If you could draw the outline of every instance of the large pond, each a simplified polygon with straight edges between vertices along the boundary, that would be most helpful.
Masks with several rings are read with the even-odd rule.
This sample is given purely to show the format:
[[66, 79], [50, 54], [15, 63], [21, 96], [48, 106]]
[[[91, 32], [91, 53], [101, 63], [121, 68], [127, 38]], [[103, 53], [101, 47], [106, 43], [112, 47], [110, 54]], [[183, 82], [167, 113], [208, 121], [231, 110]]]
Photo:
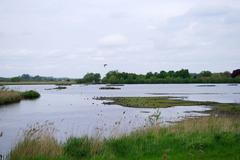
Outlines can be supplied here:
[[[82, 135], [106, 137], [126, 133], [143, 126], [147, 124], [149, 115], [155, 113], [157, 109], [129, 108], [116, 105], [103, 105], [101, 101], [92, 99], [95, 97], [104, 96], [178, 96], [183, 97], [188, 100], [211, 101], [222, 102], [229, 102], [240, 103], [240, 85], [217, 84], [213, 85], [185, 84], [157, 84], [155, 85], [127, 85], [121, 86], [121, 90], [99, 90], [99, 88], [105, 85], [77, 85], [67, 86], [67, 89], [59, 90], [45, 90], [56, 87], [53, 85], [25, 85], [5, 86], [14, 90], [35, 90], [41, 93], [41, 97], [36, 100], [24, 100], [19, 103], [11, 105], [0, 106], [0, 132], [4, 133], [0, 139], [0, 154], [6, 154], [16, 143], [21, 137], [22, 130], [26, 129], [29, 125], [33, 125], [37, 123], [42, 124], [53, 124], [57, 131], [55, 136], [60, 140], [63, 141], [70, 136], [82, 136]], [[180, 120], [186, 117], [203, 115], [194, 111], [202, 111], [210, 108], [207, 106], [178, 106], [176, 107], [161, 109], [161, 123], [167, 123]]]

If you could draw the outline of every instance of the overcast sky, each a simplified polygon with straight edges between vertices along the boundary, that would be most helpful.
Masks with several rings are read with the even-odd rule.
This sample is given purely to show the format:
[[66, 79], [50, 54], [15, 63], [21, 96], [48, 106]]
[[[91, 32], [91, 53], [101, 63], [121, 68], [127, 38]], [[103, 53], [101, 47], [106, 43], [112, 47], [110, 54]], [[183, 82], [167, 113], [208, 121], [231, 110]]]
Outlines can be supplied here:
[[[116, 70], [130, 72], [145, 73], [149, 71], [172, 70], [178, 70], [182, 68], [187, 68], [192, 72], [198, 72], [202, 70], [210, 70], [215, 72], [219, 71], [232, 70], [240, 67], [240, 0], [0, 0], [0, 76], [13, 76], [28, 73], [32, 75], [40, 74], [39, 75], [63, 77], [81, 77], [87, 72], [94, 72], [105, 73], [111, 70]], [[103, 67], [105, 63], [109, 66]]]

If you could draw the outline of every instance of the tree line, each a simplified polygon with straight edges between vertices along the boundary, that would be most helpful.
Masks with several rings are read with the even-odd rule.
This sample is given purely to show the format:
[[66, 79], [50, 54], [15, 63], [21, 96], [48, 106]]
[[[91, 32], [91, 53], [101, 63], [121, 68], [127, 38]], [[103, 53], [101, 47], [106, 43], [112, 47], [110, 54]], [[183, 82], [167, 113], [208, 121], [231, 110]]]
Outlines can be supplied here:
[[22, 75], [14, 77], [8, 78], [0, 77], [0, 83], [1, 81], [4, 82], [28, 82], [28, 81], [32, 82], [33, 81], [40, 82], [44, 81], [42, 82], [49, 81], [70, 81], [70, 79], [68, 78], [60, 78], [48, 77], [36, 75], [37, 76], [32, 76], [28, 74], [22, 74]]
[[5, 82], [9, 81], [12, 82], [41, 81], [68, 81], [75, 82], [80, 84], [84, 83], [91, 84], [98, 84], [102, 83], [109, 84], [146, 84], [169, 83], [240, 83], [240, 70], [235, 70], [231, 73], [228, 71], [216, 73], [213, 73], [209, 71], [203, 71], [199, 73], [190, 73], [188, 69], [180, 69], [182, 70], [175, 71], [171, 70], [169, 71], [149, 72], [145, 74], [141, 74], [122, 72], [116, 71], [118, 70], [108, 72], [102, 79], [100, 73], [89, 73], [85, 74], [83, 78], [77, 79], [63, 78], [45, 77], [37, 75], [38, 76], [31, 76], [27, 74], [24, 74], [20, 76], [10, 78], [6, 78], [0, 77], [0, 81]]
[[100, 73], [87, 73], [82, 79], [78, 79], [76, 83], [90, 83], [97, 84], [101, 83], [118, 84], [147, 84], [168, 83], [239, 83], [240, 81], [240, 77], [238, 76], [234, 78], [232, 78], [231, 73], [227, 71], [218, 73], [213, 73], [209, 71], [203, 71], [199, 73], [190, 73], [188, 69], [183, 69], [176, 71], [171, 71], [149, 72], [145, 74], [128, 73], [126, 72], [112, 71], [108, 72], [102, 79]]

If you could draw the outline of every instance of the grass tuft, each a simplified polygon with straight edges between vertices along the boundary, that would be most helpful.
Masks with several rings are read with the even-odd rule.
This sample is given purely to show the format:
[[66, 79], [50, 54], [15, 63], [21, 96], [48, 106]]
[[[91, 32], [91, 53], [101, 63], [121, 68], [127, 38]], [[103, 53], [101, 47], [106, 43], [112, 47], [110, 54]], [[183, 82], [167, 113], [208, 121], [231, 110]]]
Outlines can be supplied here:
[[12, 150], [9, 155], [9, 159], [12, 160], [49, 160], [66, 159], [63, 155], [63, 149], [59, 142], [54, 138], [55, 128], [53, 127], [53, 123], [49, 122], [44, 122], [46, 123], [42, 124], [37, 123], [28, 127], [27, 129], [23, 131], [23, 138]]

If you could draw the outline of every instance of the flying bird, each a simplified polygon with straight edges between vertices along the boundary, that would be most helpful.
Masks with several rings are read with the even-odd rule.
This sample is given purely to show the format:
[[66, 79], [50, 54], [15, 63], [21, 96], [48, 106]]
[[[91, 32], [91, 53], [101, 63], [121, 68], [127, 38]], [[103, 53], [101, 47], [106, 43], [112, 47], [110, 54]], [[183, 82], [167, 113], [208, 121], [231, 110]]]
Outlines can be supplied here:
[[108, 66], [106, 65], [108, 64], [104, 64], [104, 67]]

